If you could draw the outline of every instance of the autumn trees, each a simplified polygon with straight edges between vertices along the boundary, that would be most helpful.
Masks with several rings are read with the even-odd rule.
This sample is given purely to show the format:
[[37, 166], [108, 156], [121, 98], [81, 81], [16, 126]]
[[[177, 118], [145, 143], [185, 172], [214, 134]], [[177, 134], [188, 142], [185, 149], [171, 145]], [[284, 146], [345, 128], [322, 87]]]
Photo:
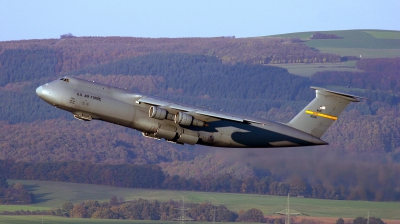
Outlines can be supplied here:
[[[151, 201], [144, 199], [135, 200], [126, 202], [122, 202], [112, 205], [106, 202], [100, 203], [97, 201], [87, 201], [73, 205], [72, 203], [68, 202], [64, 203], [62, 211], [64, 216], [75, 218], [109, 219], [120, 219], [143, 220], [173, 220], [177, 218], [181, 215], [179, 208], [181, 206], [181, 202], [171, 200], [167, 202]], [[198, 204], [190, 203], [185, 206], [188, 208], [186, 215], [197, 221], [210, 222], [214, 220], [218, 222], [235, 222], [238, 217], [237, 213], [229, 210], [224, 205], [216, 206], [209, 203], [204, 203]], [[252, 209], [248, 211], [246, 217], [257, 217], [260, 221], [260, 211], [255, 215]]]
[[342, 37], [340, 37], [334, 34], [324, 33], [318, 32], [314, 32], [316, 33], [313, 33], [310, 39], [342, 39]]
[[252, 208], [246, 211], [241, 211], [238, 213], [238, 217], [237, 221], [240, 222], [253, 222], [260, 223], [264, 221], [264, 215], [262, 211], [258, 209], [254, 208]]
[[57, 53], [55, 58], [57, 62], [57, 69], [53, 72], [67, 72], [97, 64], [101, 64], [119, 59], [164, 52], [177, 53], [184, 53], [215, 56], [222, 60], [225, 63], [235, 63], [239, 62], [251, 64], [287, 63], [322, 62], [336, 62], [340, 61], [339, 55], [321, 53], [307, 46], [298, 38], [225, 38], [221, 37], [213, 38], [145, 38], [123, 37], [76, 37], [71, 34], [63, 34], [60, 39], [35, 40], [13, 41], [0, 43], [0, 49], [8, 50], [12, 50], [16, 49], [20, 50], [47, 49]]
[[34, 164], [22, 163], [16, 163], [8, 161], [0, 161], [1, 173], [9, 178], [18, 179], [43, 180], [48, 180], [64, 182], [83, 183], [105, 185], [120, 187], [145, 188], [161, 188], [165, 178], [164, 174], [160, 167], [155, 165], [97, 165], [86, 162], [75, 162], [53, 163], [38, 163]]
[[5, 174], [1, 174], [0, 172], [0, 188], [7, 188], [8, 186], [7, 178], [6, 178]]
[[7, 180], [4, 174], [0, 172], [0, 204], [29, 204], [33, 203], [34, 199], [34, 195], [33, 194], [28, 192], [21, 183], [16, 183], [9, 185], [8, 184]]
[[[362, 217], [358, 217], [353, 220], [353, 224], [384, 224], [384, 222], [379, 218], [374, 217], [366, 218]], [[339, 222], [339, 220], [335, 223], [339, 224], [342, 221], [340, 220]]]

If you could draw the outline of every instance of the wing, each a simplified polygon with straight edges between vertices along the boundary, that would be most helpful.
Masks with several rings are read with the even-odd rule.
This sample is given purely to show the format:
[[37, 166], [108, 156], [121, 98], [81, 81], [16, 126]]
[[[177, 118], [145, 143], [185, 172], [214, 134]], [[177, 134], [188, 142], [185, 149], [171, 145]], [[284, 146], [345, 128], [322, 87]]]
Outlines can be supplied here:
[[257, 119], [241, 117], [224, 113], [207, 110], [193, 106], [189, 106], [168, 101], [169, 100], [158, 99], [154, 97], [142, 96], [135, 102], [142, 103], [161, 108], [169, 112], [168, 113], [176, 115], [180, 112], [182, 112], [191, 116], [195, 119], [205, 122], [210, 122], [222, 120], [227, 120], [246, 123], [266, 123], [264, 121]]

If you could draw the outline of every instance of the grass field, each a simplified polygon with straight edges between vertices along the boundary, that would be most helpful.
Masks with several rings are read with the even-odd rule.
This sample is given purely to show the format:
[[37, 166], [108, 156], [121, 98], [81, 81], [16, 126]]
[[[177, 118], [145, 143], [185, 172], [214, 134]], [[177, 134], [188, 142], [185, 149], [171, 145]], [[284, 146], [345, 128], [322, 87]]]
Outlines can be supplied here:
[[310, 77], [312, 75], [317, 72], [330, 70], [328, 71], [343, 71], [360, 72], [360, 70], [356, 69], [355, 66], [355, 62], [353, 61], [348, 61], [350, 62], [334, 63], [314, 63], [306, 64], [302, 63], [284, 64], [269, 64], [269, 66], [274, 66], [281, 67], [286, 69], [291, 73], [297, 75], [306, 77]]
[[378, 30], [367, 30], [365, 32], [371, 35], [375, 38], [388, 39], [400, 39], [400, 32], [396, 31], [392, 31]]
[[14, 211], [23, 210], [28, 211], [26, 210], [33, 211], [40, 210], [40, 211], [44, 210], [48, 210], [52, 208], [51, 207], [37, 206], [36, 204], [34, 205], [0, 205], [0, 211], [9, 211], [13, 212]]
[[[236, 211], [254, 208], [260, 209], [266, 215], [270, 215], [278, 211], [285, 209], [287, 197], [245, 194], [214, 193], [155, 190], [118, 188], [103, 186], [82, 184], [64, 183], [44, 181], [28, 181], [20, 180], [21, 183], [28, 186], [38, 197], [39, 202], [30, 206], [20, 206], [20, 209], [29, 210], [40, 210], [48, 208], [60, 208], [65, 201], [69, 201], [73, 203], [77, 203], [89, 200], [108, 201], [113, 194], [126, 199], [124, 200], [131, 200], [140, 198], [152, 200], [167, 201], [171, 199], [176, 200], [180, 200], [183, 194], [185, 197], [185, 201], [194, 203], [209, 202], [218, 205], [224, 205], [230, 209]], [[354, 218], [360, 216], [365, 216], [369, 210], [371, 216], [389, 219], [400, 220], [400, 202], [377, 202], [355, 201], [325, 200], [305, 198], [290, 198], [291, 208], [314, 217], [341, 217]], [[19, 210], [17, 206], [1, 206], [0, 211], [11, 210]]]
[[343, 31], [324, 31], [321, 33], [328, 33], [337, 35], [344, 38], [342, 39], [320, 39], [314, 40], [309, 38], [315, 32], [306, 32], [286, 34], [271, 36], [274, 37], [298, 37], [306, 41], [306, 45], [318, 49], [320, 52], [337, 54], [341, 56], [355, 56], [359, 57], [361, 55], [365, 58], [394, 57], [400, 57], [400, 31], [376, 30], [347, 30]]
[[336, 54], [343, 56], [355, 56], [359, 57], [361, 55], [363, 59], [364, 58], [389, 58], [400, 57], [400, 49], [376, 49], [356, 48], [344, 48], [324, 47], [319, 47], [318, 50], [323, 53], [327, 53]]
[[[365, 58], [386, 58], [400, 57], [400, 31], [374, 30], [348, 30], [344, 31], [324, 31], [321, 33], [328, 33], [337, 35], [344, 38], [342, 39], [320, 39], [316, 40], [310, 39], [311, 35], [316, 32], [308, 32], [294, 33], [270, 36], [268, 37], [298, 37], [306, 41], [306, 45], [316, 49], [323, 53], [327, 53], [336, 54], [342, 56], [353, 56]], [[355, 68], [355, 61], [350, 62], [340, 63], [323, 63], [301, 64], [284, 64], [272, 65], [288, 69], [290, 73], [302, 76], [309, 77], [316, 72], [329, 70], [332, 71], [347, 71], [358, 72], [359, 70]]]

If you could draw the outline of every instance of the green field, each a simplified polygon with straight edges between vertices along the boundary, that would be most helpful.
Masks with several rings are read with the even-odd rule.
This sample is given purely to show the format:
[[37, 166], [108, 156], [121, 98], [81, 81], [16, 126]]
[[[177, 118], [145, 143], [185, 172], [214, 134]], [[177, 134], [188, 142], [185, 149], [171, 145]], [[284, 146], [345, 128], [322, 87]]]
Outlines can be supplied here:
[[400, 57], [400, 31], [376, 30], [346, 30], [344, 31], [321, 31], [321, 33], [325, 33], [334, 34], [344, 38], [342, 39], [318, 39], [316, 40], [310, 39], [311, 35], [316, 32], [305, 32], [276, 35], [270, 37], [298, 37], [306, 41], [305, 45], [318, 49], [320, 52], [337, 54], [341, 56], [355, 56], [359, 57], [360, 55], [364, 58], [396, 57]]
[[297, 75], [306, 77], [310, 77], [312, 75], [317, 72], [330, 70], [328, 71], [341, 71], [360, 72], [360, 70], [356, 69], [355, 66], [355, 62], [353, 61], [348, 61], [350, 62], [334, 63], [311, 63], [307, 64], [303, 63], [279, 64], [269, 64], [269, 66], [274, 66], [281, 67], [286, 69], [291, 73]]
[[[310, 39], [311, 35], [316, 32], [306, 32], [294, 33], [270, 36], [268, 37], [298, 37], [304, 40], [307, 46], [314, 48], [323, 53], [327, 53], [336, 54], [342, 56], [355, 56], [359, 58], [386, 58], [400, 57], [400, 31], [374, 30], [348, 30], [344, 31], [320, 31], [323, 33], [328, 33], [337, 35], [344, 38], [342, 39], [320, 39], [316, 40]], [[305, 64], [301, 63], [295, 64], [283, 64], [271, 65], [286, 68], [290, 73], [302, 76], [309, 77], [313, 74], [320, 71], [344, 71], [359, 72], [360, 70], [356, 69], [354, 61], [338, 63], [315, 63]]]
[[366, 30], [368, 31], [364, 31], [376, 38], [387, 39], [400, 39], [400, 32], [394, 31], [376, 30]]
[[327, 53], [336, 54], [343, 56], [355, 56], [365, 58], [389, 58], [400, 57], [400, 49], [376, 49], [356, 48], [344, 48], [324, 47], [318, 47], [318, 50], [323, 53]]
[[[213, 193], [185, 191], [152, 190], [140, 189], [119, 188], [94, 185], [53, 182], [47, 181], [32, 181], [18, 180], [29, 188], [36, 195], [39, 202], [29, 206], [1, 206], [0, 211], [13, 211], [21, 209], [28, 210], [40, 210], [48, 208], [60, 208], [65, 201], [69, 201], [73, 203], [77, 203], [89, 200], [108, 201], [114, 195], [125, 198], [125, 200], [131, 200], [140, 198], [152, 200], [167, 201], [171, 199], [179, 201], [184, 194], [185, 201], [194, 203], [209, 202], [218, 205], [224, 205], [228, 208], [235, 211], [246, 210], [252, 208], [260, 209], [266, 215], [270, 215], [278, 211], [285, 209], [286, 205], [287, 197], [245, 194]], [[360, 216], [364, 216], [369, 211], [371, 216], [383, 218], [400, 220], [400, 202], [377, 202], [355, 201], [327, 200], [304, 198], [290, 198], [290, 208], [314, 217], [341, 217], [354, 218]]]

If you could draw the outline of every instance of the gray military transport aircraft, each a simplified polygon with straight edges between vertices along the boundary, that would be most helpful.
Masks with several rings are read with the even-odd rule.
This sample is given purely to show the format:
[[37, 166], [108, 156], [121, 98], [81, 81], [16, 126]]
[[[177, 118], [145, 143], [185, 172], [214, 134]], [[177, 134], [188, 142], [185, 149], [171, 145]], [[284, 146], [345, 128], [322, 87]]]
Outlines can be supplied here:
[[38, 87], [35, 91], [39, 97], [48, 103], [58, 108], [71, 112], [75, 118], [85, 121], [91, 121], [92, 119], [101, 120], [142, 131], [143, 136], [158, 139], [164, 139], [170, 142], [181, 144], [198, 144], [217, 147], [254, 148], [287, 147], [301, 146], [324, 145], [329, 144], [320, 138], [350, 102], [360, 102], [360, 97], [316, 87], [310, 87], [316, 91], [316, 97], [298, 114], [287, 124], [279, 123], [257, 118], [253, 118], [228, 114], [185, 105], [154, 97], [130, 92], [124, 89], [109, 86], [72, 77], [64, 77], [59, 80], [56, 80]]

